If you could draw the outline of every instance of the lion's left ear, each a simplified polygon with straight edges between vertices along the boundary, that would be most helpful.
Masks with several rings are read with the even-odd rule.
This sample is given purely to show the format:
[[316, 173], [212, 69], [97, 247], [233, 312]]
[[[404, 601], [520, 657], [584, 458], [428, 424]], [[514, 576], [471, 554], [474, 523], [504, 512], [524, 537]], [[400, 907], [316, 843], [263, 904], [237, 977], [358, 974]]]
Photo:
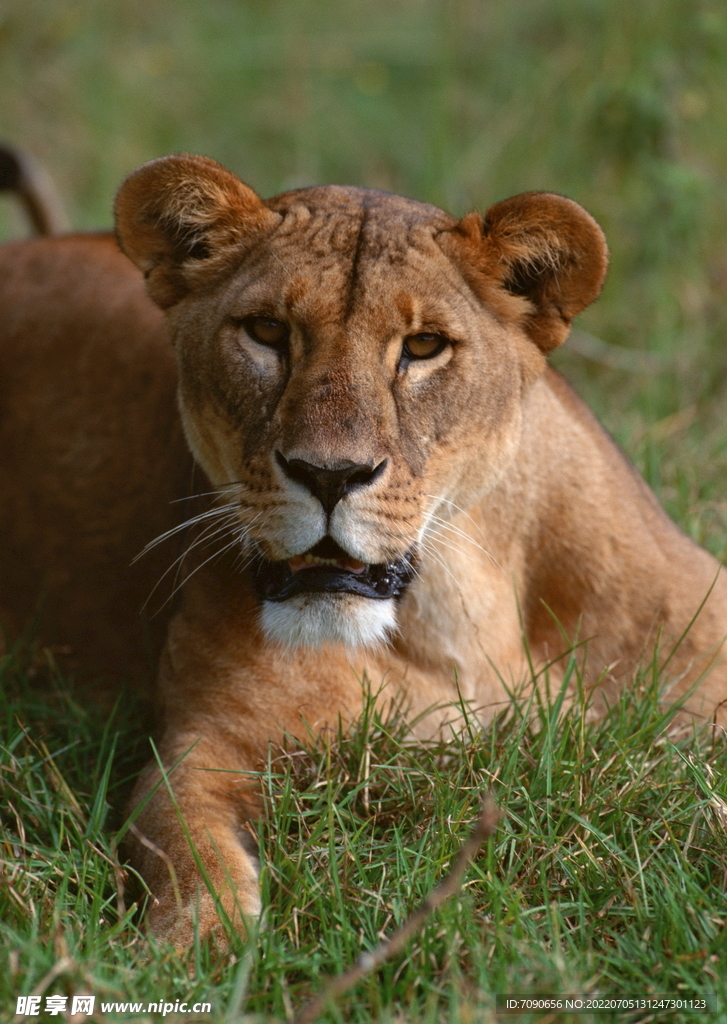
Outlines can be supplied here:
[[169, 308], [195, 288], [203, 287], [235, 266], [254, 242], [280, 222], [280, 216], [269, 209], [253, 190], [216, 162], [202, 156], [178, 155], [151, 161], [132, 173], [121, 185], [115, 201], [116, 232], [122, 250], [144, 272], [150, 297], [163, 309]]
[[457, 262], [483, 300], [498, 305], [498, 291], [503, 314], [515, 318], [543, 352], [550, 352], [566, 339], [572, 318], [598, 297], [604, 281], [608, 262], [608, 250], [603, 232], [591, 216], [575, 202], [557, 194], [533, 192], [521, 194], [493, 205], [483, 216], [475, 212], [462, 219], [450, 233], [451, 243], [445, 248]]

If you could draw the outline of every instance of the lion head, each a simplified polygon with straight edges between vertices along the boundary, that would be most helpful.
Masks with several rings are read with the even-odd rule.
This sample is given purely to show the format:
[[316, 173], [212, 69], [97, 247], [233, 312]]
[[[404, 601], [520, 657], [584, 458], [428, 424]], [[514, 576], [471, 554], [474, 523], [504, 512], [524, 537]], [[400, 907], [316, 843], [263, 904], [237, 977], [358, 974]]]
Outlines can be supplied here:
[[547, 353], [565, 340], [571, 319], [599, 294], [608, 257], [603, 234], [590, 216], [573, 201], [548, 193], [525, 193], [459, 220], [429, 205], [376, 191], [330, 186], [295, 190], [265, 201], [217, 163], [201, 157], [179, 156], [153, 161], [131, 175], [120, 188], [115, 208], [120, 247], [145, 274], [149, 295], [164, 310], [179, 366], [179, 405], [188, 442], [197, 461], [234, 512], [236, 532], [260, 604], [263, 627], [270, 639], [285, 646], [341, 643], [354, 647], [378, 644], [396, 627], [397, 604], [415, 582], [435, 525], [480, 502], [503, 476], [517, 449], [528, 391], [543, 371]]

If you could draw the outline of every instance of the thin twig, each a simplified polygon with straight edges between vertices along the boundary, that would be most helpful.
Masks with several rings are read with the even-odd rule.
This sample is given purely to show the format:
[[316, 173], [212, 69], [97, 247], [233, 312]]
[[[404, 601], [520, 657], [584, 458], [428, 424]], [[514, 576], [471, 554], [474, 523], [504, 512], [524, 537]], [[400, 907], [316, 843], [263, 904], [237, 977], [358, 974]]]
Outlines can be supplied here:
[[301, 1008], [292, 1019], [291, 1024], [310, 1024], [317, 1019], [331, 1001], [342, 996], [363, 978], [400, 952], [407, 942], [421, 927], [428, 916], [437, 909], [458, 890], [465, 871], [483, 841], [493, 835], [500, 818], [500, 813], [493, 798], [488, 795], [483, 800], [479, 818], [470, 836], [460, 849], [448, 874], [409, 917], [400, 928], [371, 951], [364, 952], [350, 969], [328, 981], [321, 992]]

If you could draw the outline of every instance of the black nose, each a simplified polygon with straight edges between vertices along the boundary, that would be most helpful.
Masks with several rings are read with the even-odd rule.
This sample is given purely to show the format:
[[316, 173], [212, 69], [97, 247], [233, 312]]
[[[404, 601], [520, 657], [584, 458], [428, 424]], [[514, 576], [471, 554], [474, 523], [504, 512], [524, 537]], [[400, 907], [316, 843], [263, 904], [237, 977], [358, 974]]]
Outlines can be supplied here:
[[330, 515], [337, 502], [346, 494], [355, 489], [372, 483], [384, 470], [387, 460], [383, 460], [377, 464], [358, 464], [342, 459], [335, 468], [322, 467], [300, 459], [287, 459], [276, 451], [276, 459], [283, 472], [291, 479], [305, 486], [321, 503], [327, 515]]

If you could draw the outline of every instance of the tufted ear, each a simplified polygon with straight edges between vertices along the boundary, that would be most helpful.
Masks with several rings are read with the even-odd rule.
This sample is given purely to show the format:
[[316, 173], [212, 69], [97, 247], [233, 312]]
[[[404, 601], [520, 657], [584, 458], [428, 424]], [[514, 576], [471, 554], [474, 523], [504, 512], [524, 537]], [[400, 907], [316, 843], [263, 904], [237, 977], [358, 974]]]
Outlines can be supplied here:
[[163, 309], [173, 305], [194, 289], [208, 285], [239, 262], [247, 248], [279, 222], [280, 216], [269, 209], [252, 189], [214, 161], [201, 156], [177, 155], [151, 161], [130, 175], [121, 185], [115, 201], [116, 232], [121, 249], [144, 272], [150, 297]]
[[608, 262], [608, 250], [603, 233], [592, 217], [574, 201], [555, 194], [530, 192], [497, 203], [484, 214], [472, 213], [463, 218], [452, 231], [445, 249], [458, 263], [475, 291], [499, 313], [518, 322], [544, 353], [550, 352], [566, 339], [572, 318], [598, 297], [604, 281]]

